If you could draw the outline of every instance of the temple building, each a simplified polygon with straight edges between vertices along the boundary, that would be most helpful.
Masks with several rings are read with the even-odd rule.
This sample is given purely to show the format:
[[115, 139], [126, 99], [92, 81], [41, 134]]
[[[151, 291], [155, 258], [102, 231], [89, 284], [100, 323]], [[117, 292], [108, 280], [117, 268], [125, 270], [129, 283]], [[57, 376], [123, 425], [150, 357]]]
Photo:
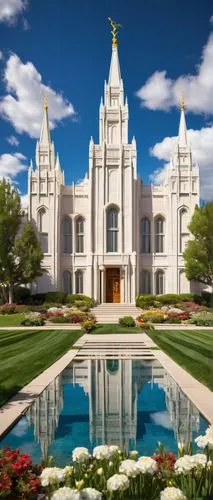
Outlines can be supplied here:
[[128, 129], [129, 110], [122, 79], [119, 62], [117, 40], [113, 37], [112, 52], [108, 81], [104, 84], [104, 98], [100, 100], [99, 117], [99, 143], [95, 144], [92, 137], [89, 144], [89, 168], [84, 181], [78, 184], [65, 185], [64, 174], [51, 139], [48, 115], [48, 105], [45, 101], [40, 137], [36, 147], [36, 164], [34, 169], [32, 162], [29, 171], [28, 189], [29, 201], [28, 216], [36, 226], [44, 255], [43, 264], [45, 271], [33, 286], [33, 293], [60, 290], [69, 293], [83, 293], [94, 298], [99, 302], [111, 302], [134, 303], [136, 295], [141, 294], [185, 293], [190, 291], [191, 286], [184, 273], [183, 252], [190, 236], [188, 226], [196, 205], [199, 204], [199, 167], [193, 163], [191, 147], [187, 135], [184, 105], [182, 101], [178, 137], [171, 158], [164, 184], [160, 186], [145, 185], [137, 173], [137, 149], [135, 137], [129, 140]]

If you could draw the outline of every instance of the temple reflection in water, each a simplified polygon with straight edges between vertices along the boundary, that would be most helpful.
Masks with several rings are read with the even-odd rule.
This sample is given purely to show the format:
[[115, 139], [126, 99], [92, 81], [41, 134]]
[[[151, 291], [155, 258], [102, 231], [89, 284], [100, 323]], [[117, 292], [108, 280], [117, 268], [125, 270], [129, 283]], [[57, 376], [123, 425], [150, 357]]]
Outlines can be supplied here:
[[[165, 391], [166, 415], [169, 424], [173, 430], [177, 441], [183, 441], [188, 444], [192, 439], [192, 432], [198, 432], [200, 423], [200, 414], [191, 402], [181, 391], [172, 378], [157, 361], [129, 360], [117, 360], [86, 360], [73, 362], [63, 373], [54, 380], [34, 403], [27, 414], [30, 423], [34, 424], [34, 434], [40, 444], [42, 453], [45, 458], [48, 454], [48, 448], [54, 439], [63, 407], [63, 384], [80, 385], [89, 399], [89, 439], [91, 444], [117, 444], [125, 451], [136, 448], [137, 429], [140, 425], [140, 413], [138, 413], [138, 399], [143, 392], [143, 388], [149, 384], [154, 387], [154, 383]], [[160, 414], [156, 412], [153, 418]]]

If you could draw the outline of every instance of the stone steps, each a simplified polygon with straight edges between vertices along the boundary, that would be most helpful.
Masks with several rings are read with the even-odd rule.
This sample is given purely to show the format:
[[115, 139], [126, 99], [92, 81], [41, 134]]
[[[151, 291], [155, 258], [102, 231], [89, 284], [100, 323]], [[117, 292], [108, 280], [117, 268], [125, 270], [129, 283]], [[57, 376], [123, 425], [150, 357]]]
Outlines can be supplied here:
[[118, 303], [119, 304], [111, 303], [104, 303], [95, 307], [92, 311], [95, 315], [98, 323], [105, 323], [103, 324], [110, 323], [114, 323], [114, 324], [118, 323], [119, 319], [120, 318], [124, 316], [132, 316], [135, 320], [139, 314], [141, 310], [134, 305], [136, 304]]

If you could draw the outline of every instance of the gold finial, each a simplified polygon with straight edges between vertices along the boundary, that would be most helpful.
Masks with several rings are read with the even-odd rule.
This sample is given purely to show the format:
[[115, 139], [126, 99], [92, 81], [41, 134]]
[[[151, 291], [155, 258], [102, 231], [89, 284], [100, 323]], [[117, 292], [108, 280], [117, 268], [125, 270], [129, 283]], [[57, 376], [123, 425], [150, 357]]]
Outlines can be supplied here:
[[48, 110], [48, 97], [45, 93], [44, 95], [44, 109], [45, 111]]
[[185, 109], [185, 105], [184, 94], [185, 93], [181, 92], [181, 103], [180, 104], [181, 110], [184, 110]]
[[111, 33], [112, 35], [112, 45], [113, 47], [117, 47], [118, 43], [117, 34], [118, 36], [118, 28], [122, 27], [123, 26], [115, 21], [113, 21], [109, 16], [108, 19], [110, 22], [112, 29]]

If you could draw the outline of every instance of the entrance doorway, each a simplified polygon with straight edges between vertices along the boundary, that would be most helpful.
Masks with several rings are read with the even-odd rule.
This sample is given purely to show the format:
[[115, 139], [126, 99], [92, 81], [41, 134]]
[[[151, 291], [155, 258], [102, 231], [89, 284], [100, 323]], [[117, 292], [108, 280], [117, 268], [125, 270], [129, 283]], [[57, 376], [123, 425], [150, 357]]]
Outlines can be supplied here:
[[111, 303], [120, 303], [120, 268], [106, 268], [106, 302]]

